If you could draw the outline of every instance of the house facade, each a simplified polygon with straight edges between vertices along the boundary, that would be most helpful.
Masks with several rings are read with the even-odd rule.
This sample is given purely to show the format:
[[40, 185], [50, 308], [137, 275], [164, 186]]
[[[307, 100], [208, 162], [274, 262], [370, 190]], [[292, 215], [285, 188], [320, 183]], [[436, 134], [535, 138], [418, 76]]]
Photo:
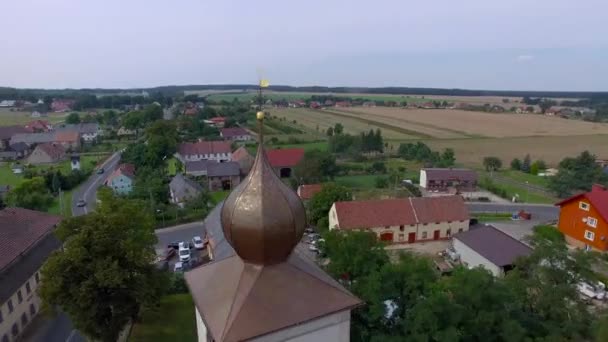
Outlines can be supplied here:
[[477, 185], [478, 177], [475, 171], [467, 169], [441, 168], [425, 168], [420, 170], [420, 186], [428, 191], [439, 192], [446, 192], [452, 190], [471, 192], [477, 190]]
[[36, 292], [42, 281], [40, 270], [43, 264], [50, 254], [61, 247], [61, 243], [52, 233], [61, 220], [60, 216], [50, 215], [45, 213], [19, 208], [7, 208], [0, 211], [0, 254], [0, 342], [11, 342], [18, 341], [24, 331], [40, 311], [42, 302]]
[[577, 247], [604, 252], [608, 251], [608, 191], [603, 185], [594, 185], [591, 191], [573, 196], [556, 204], [560, 209], [558, 228], [565, 236], [568, 243]]
[[241, 179], [239, 163], [233, 162], [227, 162], [225, 163], [209, 163], [207, 170], [207, 178], [209, 191], [214, 191], [231, 190], [239, 184]]
[[195, 198], [200, 195], [203, 189], [199, 184], [192, 180], [185, 177], [180, 173], [179, 173], [174, 176], [169, 185], [170, 195], [170, 202], [180, 205], [190, 200]]
[[266, 152], [268, 160], [270, 164], [280, 178], [288, 178], [292, 176], [293, 170], [302, 160], [304, 156], [304, 149], [300, 148], [287, 148], [283, 149], [279, 149], [269, 150]]
[[251, 135], [246, 129], [239, 127], [231, 127], [229, 128], [222, 128], [220, 131], [220, 136], [225, 139], [223, 140], [232, 141], [239, 141], [244, 142], [252, 140], [252, 136]]
[[36, 146], [36, 147], [27, 160], [29, 164], [35, 165], [56, 163], [65, 160], [67, 157], [65, 150], [60, 144], [50, 143], [44, 143]]
[[354, 230], [366, 230], [374, 232], [379, 240], [389, 243], [412, 243], [448, 239], [454, 234], [469, 230], [470, 217], [468, 210], [461, 196], [443, 196], [439, 197], [409, 198], [361, 201], [339, 202], [334, 203], [329, 212], [329, 229]]
[[131, 164], [120, 164], [117, 168], [108, 178], [105, 183], [105, 185], [111, 188], [117, 194], [122, 195], [126, 195], [130, 193], [133, 189], [133, 185], [135, 177], [134, 173], [136, 168]]
[[230, 143], [223, 141], [201, 141], [194, 143], [183, 143], [178, 146], [176, 156], [184, 164], [190, 161], [210, 160], [218, 162], [224, 162], [231, 161], [231, 156], [232, 156]]

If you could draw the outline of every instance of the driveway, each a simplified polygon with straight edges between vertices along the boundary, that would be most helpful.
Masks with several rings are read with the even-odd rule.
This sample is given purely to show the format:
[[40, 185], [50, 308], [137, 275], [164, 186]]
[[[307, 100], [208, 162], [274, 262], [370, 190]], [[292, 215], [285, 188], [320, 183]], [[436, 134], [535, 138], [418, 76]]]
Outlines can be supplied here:
[[[84, 215], [94, 210], [96, 203], [96, 198], [97, 190], [105, 181], [107, 179], [118, 163], [120, 159], [120, 153], [116, 152], [101, 165], [105, 171], [103, 174], [98, 174], [94, 172], [85, 183], [81, 184], [73, 193], [72, 198], [72, 216], [79, 216]], [[87, 204], [83, 207], [79, 207], [75, 204], [81, 199], [84, 199]]]
[[489, 213], [504, 212], [514, 213], [523, 210], [532, 214], [532, 219], [536, 221], [545, 222], [554, 221], [558, 219], [559, 215], [559, 208], [552, 205], [538, 204], [533, 204], [511, 203], [507, 204], [493, 203], [473, 203], [469, 202], [468, 205], [470, 212], [480, 213], [483, 212]]

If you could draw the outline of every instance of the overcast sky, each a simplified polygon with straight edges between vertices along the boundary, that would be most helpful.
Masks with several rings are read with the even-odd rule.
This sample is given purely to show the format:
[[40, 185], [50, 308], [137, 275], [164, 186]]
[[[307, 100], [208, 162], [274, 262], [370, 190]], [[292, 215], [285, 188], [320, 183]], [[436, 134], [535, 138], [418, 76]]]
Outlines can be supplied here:
[[0, 86], [60, 88], [103, 87], [147, 87], [163, 85], [255, 83], [260, 73], [274, 84], [344, 86], [401, 86], [481, 89], [608, 91], [608, 1], [604, 0], [347, 0], [241, 0], [1, 0], [0, 41]]

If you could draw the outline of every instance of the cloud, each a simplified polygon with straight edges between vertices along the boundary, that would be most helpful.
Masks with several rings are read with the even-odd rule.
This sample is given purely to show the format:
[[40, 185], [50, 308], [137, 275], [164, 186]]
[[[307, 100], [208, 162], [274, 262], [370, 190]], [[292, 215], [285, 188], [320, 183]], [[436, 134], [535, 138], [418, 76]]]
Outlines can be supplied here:
[[531, 61], [535, 58], [534, 57], [533, 55], [520, 55], [516, 57], [516, 61], [520, 63], [523, 63]]

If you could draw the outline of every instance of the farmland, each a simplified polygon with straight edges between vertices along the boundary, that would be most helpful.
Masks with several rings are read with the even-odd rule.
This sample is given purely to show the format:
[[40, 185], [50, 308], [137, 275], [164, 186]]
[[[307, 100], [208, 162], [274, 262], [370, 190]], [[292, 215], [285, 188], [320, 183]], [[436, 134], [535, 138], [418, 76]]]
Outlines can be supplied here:
[[[9, 110], [5, 108], [0, 108], [0, 126], [23, 125], [36, 119], [31, 117], [31, 112], [14, 112]], [[62, 122], [69, 113], [50, 113], [48, 117], [42, 118], [40, 119], [49, 121], [51, 123], [55, 123]]]

